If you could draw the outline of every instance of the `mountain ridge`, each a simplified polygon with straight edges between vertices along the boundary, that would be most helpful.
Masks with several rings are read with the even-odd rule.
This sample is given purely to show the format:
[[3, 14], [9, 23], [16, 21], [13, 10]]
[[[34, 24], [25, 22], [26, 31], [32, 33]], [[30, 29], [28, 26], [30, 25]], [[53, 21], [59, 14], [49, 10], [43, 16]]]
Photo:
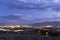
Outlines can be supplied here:
[[31, 24], [34, 26], [44, 26], [49, 25], [56, 26], [60, 26], [60, 21], [50, 21], [52, 22], [47, 22], [37, 23]]

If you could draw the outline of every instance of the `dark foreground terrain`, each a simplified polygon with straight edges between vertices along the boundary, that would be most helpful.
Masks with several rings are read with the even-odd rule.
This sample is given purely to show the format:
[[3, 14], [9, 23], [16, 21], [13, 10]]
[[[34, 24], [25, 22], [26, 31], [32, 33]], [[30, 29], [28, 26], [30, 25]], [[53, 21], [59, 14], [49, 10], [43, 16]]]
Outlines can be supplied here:
[[[49, 29], [50, 30], [38, 29], [24, 29], [24, 31], [16, 32], [18, 31], [0, 31], [0, 40], [60, 40], [60, 31]], [[60, 29], [59, 28], [59, 30], [60, 30]]]
[[8, 34], [6, 35], [0, 35], [0, 40], [60, 40], [60, 38], [58, 37], [53, 37], [45, 36], [37, 35], [33, 35], [21, 34]]

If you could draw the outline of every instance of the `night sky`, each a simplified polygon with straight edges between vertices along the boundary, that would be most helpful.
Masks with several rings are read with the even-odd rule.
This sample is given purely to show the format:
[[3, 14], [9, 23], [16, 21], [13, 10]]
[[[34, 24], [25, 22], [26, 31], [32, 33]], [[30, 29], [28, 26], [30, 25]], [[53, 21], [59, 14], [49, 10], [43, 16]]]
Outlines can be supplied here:
[[0, 24], [23, 24], [34, 23], [39, 22], [52, 21], [60, 21], [60, 0], [0, 0]]

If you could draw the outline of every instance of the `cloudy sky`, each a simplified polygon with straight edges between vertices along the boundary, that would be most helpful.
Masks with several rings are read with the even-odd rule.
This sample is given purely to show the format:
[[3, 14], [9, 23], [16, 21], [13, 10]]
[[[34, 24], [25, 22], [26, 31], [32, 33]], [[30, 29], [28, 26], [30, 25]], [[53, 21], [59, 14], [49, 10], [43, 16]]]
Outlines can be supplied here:
[[51, 21], [60, 21], [60, 0], [0, 0], [0, 24], [17, 24], [30, 23], [38, 22]]

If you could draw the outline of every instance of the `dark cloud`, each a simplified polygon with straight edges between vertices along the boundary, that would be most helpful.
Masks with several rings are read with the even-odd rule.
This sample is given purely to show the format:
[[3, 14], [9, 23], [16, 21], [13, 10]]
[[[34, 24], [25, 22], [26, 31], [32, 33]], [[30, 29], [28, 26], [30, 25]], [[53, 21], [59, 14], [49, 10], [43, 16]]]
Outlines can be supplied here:
[[60, 11], [60, 4], [58, 5], [59, 4], [55, 5], [52, 7], [53, 10]]
[[45, 10], [49, 10], [47, 9], [51, 8], [51, 10], [58, 11], [60, 10], [60, 2], [59, 4], [57, 3], [52, 2], [52, 0], [50, 1], [37, 3], [35, 2], [36, 3], [31, 2], [25, 3], [24, 1], [20, 1], [14, 0], [16, 1], [11, 1], [11, 3], [7, 5], [11, 8], [14, 9], [34, 9]]
[[[24, 1], [18, 0], [0, 0], [0, 3], [7, 5], [9, 8], [14, 9], [35, 9], [44, 10], [48, 10], [50, 7], [52, 11], [53, 10], [59, 11], [60, 9], [60, 3], [55, 3], [51, 0], [52, 1], [48, 0], [41, 0], [41, 2], [40, 2], [37, 0], [37, 2], [33, 1], [33, 2]], [[31, 0], [31, 1], [32, 1], [33, 0]]]
[[7, 16], [0, 16], [0, 24], [4, 25], [5, 24], [26, 24], [39, 22], [52, 21], [59, 21], [60, 19], [60, 17], [47, 18], [43, 18], [39, 19], [28, 20], [28, 18], [24, 17], [24, 18], [23, 20], [23, 16], [15, 15], [9, 15]]
[[26, 17], [23, 18], [23, 16], [15, 15], [9, 15], [7, 16], [0, 16], [0, 23], [5, 24], [27, 24], [31, 22], [31, 20], [27, 20], [30, 18]]
[[6, 16], [2, 16], [2, 18], [4, 18], [12, 20], [16, 20], [22, 17], [20, 16], [13, 15], [10, 15]]
[[32, 3], [25, 3], [21, 2], [23, 3], [20, 2], [19, 6], [17, 3], [13, 3], [9, 5], [11, 8], [20, 9], [46, 9], [51, 7], [51, 5], [49, 5], [42, 3], [38, 4]]
[[[0, 3], [7, 5], [9, 8], [14, 9], [34, 9], [45, 10], [49, 10], [47, 9], [52, 8], [52, 10], [54, 10], [59, 11], [60, 9], [60, 3], [55, 3], [51, 0], [52, 1], [48, 0], [44, 0], [40, 2], [39, 3], [38, 0], [36, 1], [38, 2], [33, 1], [34, 2], [23, 1], [19, 0], [21, 1], [17, 0], [1, 0]], [[31, 1], [32, 1], [32, 0], [31, 0]]]

